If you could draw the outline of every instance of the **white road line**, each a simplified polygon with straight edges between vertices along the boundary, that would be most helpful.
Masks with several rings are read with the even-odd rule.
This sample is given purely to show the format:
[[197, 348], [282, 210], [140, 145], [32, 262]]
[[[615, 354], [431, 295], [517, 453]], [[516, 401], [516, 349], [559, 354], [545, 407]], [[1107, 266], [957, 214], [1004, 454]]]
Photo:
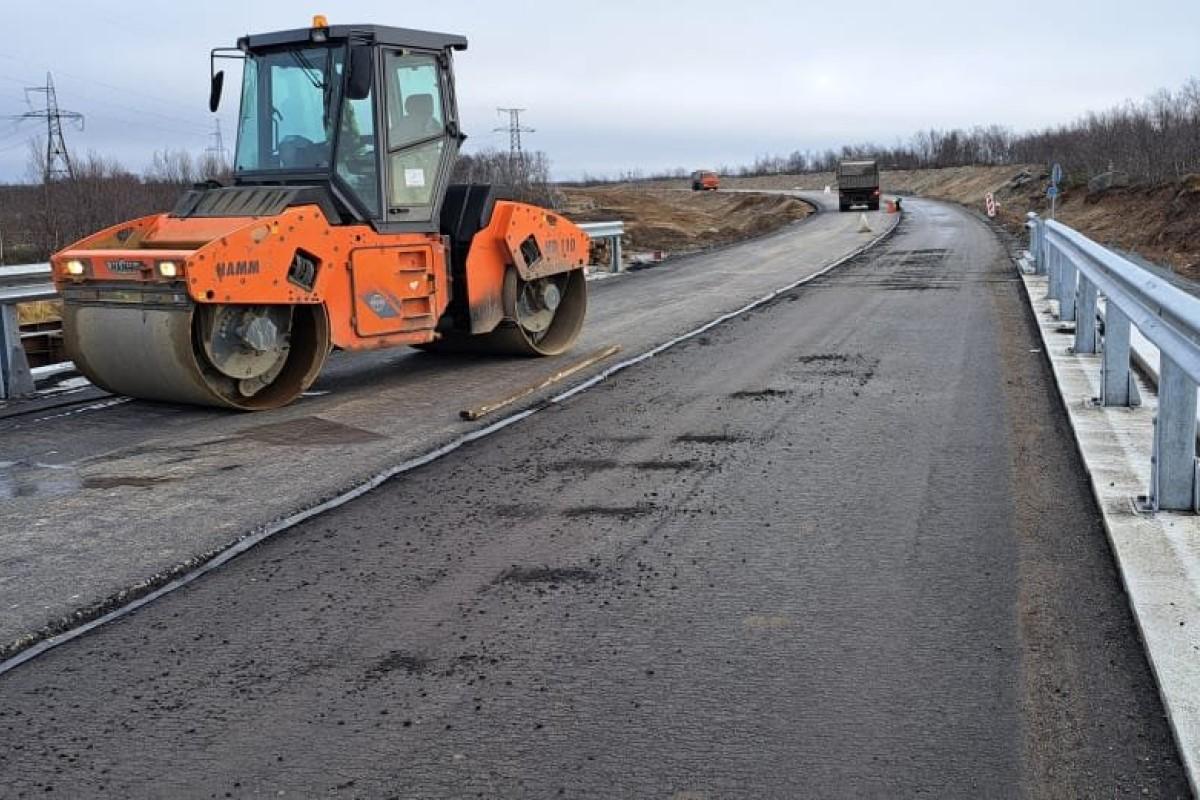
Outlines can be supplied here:
[[90, 404], [61, 413], [36, 418], [31, 421], [35, 423], [74, 416], [91, 411], [100, 410], [133, 401], [133, 398], [127, 397], [115, 397], [109, 399]]

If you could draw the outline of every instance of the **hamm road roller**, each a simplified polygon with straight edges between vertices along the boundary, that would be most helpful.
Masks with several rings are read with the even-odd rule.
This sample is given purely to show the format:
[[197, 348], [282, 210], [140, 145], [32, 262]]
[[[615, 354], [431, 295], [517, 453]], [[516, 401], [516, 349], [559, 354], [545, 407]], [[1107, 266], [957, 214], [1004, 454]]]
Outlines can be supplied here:
[[[209, 181], [185, 192], [171, 211], [112, 226], [53, 255], [53, 275], [64, 302], [63, 330], [66, 349], [81, 372], [105, 390], [146, 399], [252, 410], [279, 407], [295, 399], [314, 381], [331, 349], [362, 350], [404, 345], [538, 356], [560, 354], [574, 343], [585, 317], [587, 234], [549, 210], [504, 199], [502, 191], [488, 185], [449, 185], [450, 173], [463, 138], [456, 105], [452, 55], [468, 45], [462, 36], [370, 25], [330, 25], [318, 16], [311, 27], [242, 37], [235, 48], [216, 48], [210, 60], [237, 58], [244, 61], [232, 186]], [[224, 72], [213, 69], [209, 110], [220, 105]]]

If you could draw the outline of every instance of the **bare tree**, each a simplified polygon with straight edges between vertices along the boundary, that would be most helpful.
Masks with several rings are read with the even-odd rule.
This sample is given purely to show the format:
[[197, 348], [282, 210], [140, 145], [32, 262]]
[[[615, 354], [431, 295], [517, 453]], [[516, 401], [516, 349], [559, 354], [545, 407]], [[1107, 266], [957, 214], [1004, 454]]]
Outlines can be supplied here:
[[[874, 157], [890, 168], [923, 169], [971, 165], [1042, 164], [1061, 163], [1071, 180], [1080, 181], [1111, 168], [1127, 172], [1133, 180], [1149, 184], [1169, 182], [1200, 171], [1200, 78], [1189, 78], [1178, 91], [1159, 90], [1141, 102], [1128, 101], [1108, 110], [1090, 113], [1071, 123], [1019, 134], [999, 124], [952, 130], [927, 129], [914, 133], [907, 142], [898, 142], [890, 147], [867, 142], [846, 145], [819, 153], [794, 151], [788, 156], [760, 154], [749, 164], [719, 167], [721, 174], [751, 176], [833, 170], [838, 159]], [[622, 178], [657, 179], [671, 177], [670, 173], [647, 175], [635, 171], [623, 173]]]
[[527, 152], [519, 159], [513, 158], [509, 152], [492, 149], [488, 149], [473, 153], [460, 155], [453, 169], [451, 181], [457, 183], [490, 184], [505, 187], [518, 200], [554, 207], [558, 205], [551, 185], [549, 160], [543, 152]]
[[197, 160], [185, 150], [164, 150], [155, 154], [144, 174], [138, 176], [113, 159], [91, 152], [74, 160], [74, 178], [43, 182], [45, 146], [35, 139], [30, 142], [27, 184], [0, 185], [0, 226], [5, 232], [7, 261], [41, 261], [58, 249], [89, 234], [122, 221], [167, 210], [174, 204], [183, 190], [197, 180], [212, 178], [227, 180], [230, 168], [209, 154]]

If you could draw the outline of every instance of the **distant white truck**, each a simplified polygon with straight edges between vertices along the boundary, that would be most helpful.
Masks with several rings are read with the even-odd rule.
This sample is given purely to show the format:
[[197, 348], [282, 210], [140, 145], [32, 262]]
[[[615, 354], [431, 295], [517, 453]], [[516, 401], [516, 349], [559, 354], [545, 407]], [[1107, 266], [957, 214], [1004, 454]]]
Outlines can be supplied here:
[[845, 212], [855, 205], [866, 205], [869, 210], [879, 210], [881, 196], [878, 163], [874, 160], [846, 160], [838, 162], [837, 175], [839, 202], [839, 210]]

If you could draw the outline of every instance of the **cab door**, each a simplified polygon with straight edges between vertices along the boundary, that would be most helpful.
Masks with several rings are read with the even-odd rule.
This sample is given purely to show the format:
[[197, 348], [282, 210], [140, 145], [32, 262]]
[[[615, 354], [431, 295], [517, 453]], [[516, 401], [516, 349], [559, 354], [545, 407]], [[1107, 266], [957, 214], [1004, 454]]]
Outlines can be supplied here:
[[436, 224], [445, 188], [461, 137], [458, 133], [457, 118], [451, 86], [448, 55], [388, 49], [383, 53], [384, 125], [386, 143], [386, 220], [391, 223], [422, 225]]

